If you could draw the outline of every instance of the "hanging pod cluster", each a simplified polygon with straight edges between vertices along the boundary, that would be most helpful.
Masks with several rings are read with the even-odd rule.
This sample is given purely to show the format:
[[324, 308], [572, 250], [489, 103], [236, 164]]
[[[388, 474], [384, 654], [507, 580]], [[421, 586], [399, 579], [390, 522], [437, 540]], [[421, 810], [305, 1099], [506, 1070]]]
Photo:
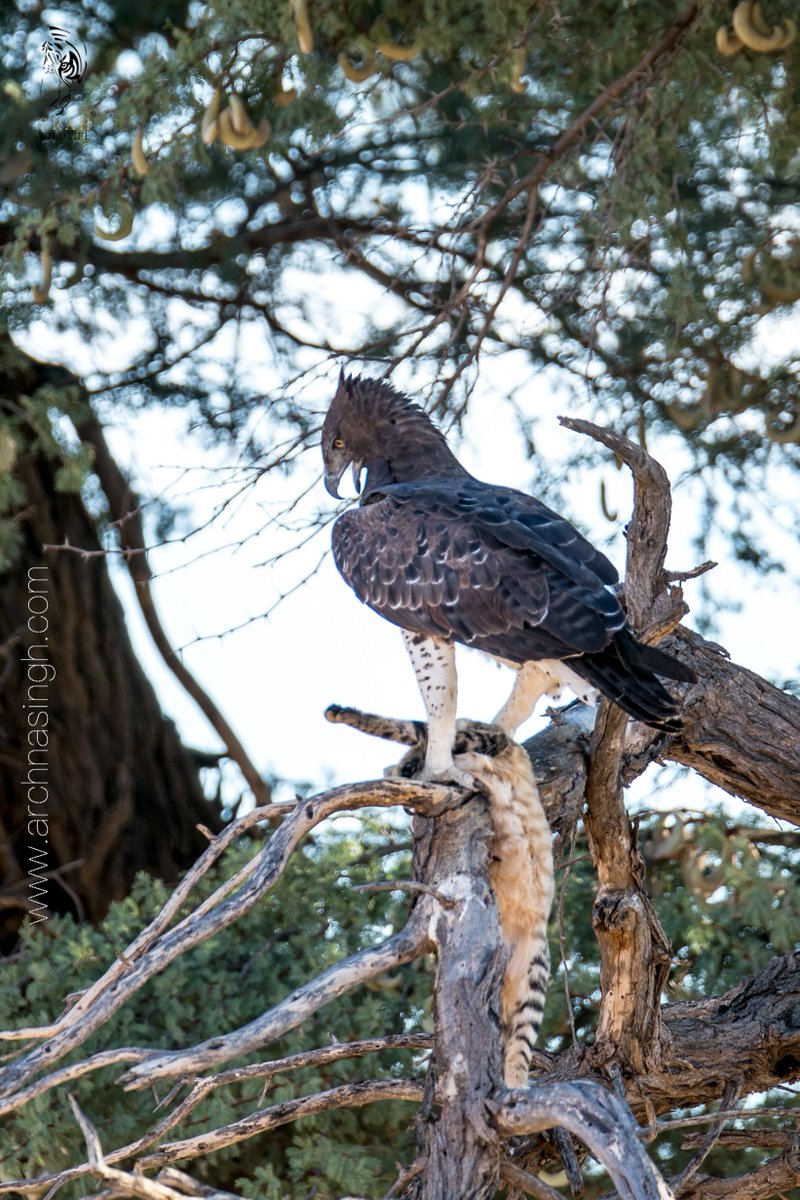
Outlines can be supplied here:
[[758, 0], [741, 0], [732, 13], [732, 27], [722, 26], [717, 30], [716, 39], [717, 48], [722, 55], [730, 56], [745, 48], [758, 52], [766, 53], [783, 50], [793, 42], [796, 36], [796, 23], [789, 18], [773, 27], [769, 26], [765, 20]]
[[237, 151], [241, 151], [264, 146], [270, 138], [272, 130], [270, 122], [264, 117], [257, 127], [253, 125], [243, 101], [239, 95], [233, 92], [227, 95], [228, 105], [221, 110], [222, 89], [217, 87], [201, 118], [200, 131], [203, 143], [209, 145], [218, 140]]
[[[379, 19], [370, 30], [369, 36], [358, 39], [359, 61], [355, 63], [347, 53], [342, 52], [337, 55], [338, 65], [347, 79], [355, 83], [363, 82], [376, 72], [376, 51], [391, 61], [406, 62], [417, 56], [422, 49], [418, 41], [406, 45], [393, 41], [383, 19]], [[311, 54], [314, 49], [314, 36], [308, 8], [308, 0], [290, 0], [298, 46], [302, 54]]]

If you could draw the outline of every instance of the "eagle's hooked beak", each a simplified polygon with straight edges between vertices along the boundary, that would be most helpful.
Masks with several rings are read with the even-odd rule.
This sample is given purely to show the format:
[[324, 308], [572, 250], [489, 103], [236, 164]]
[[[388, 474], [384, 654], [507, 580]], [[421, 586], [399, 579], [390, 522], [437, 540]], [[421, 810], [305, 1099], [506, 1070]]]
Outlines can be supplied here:
[[[324, 484], [327, 491], [333, 498], [340, 499], [339, 485], [348, 465], [351, 465], [351, 460], [344, 458], [340, 461], [326, 463], [324, 474]], [[354, 460], [352, 464], [352, 477], [356, 493], [360, 496], [361, 488], [361, 473], [363, 469], [363, 461]]]

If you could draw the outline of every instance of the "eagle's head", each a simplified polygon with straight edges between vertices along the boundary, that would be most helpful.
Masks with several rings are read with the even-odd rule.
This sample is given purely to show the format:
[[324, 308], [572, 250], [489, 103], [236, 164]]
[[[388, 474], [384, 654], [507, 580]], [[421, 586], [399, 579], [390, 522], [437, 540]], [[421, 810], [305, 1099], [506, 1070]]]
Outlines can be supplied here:
[[369, 414], [371, 394], [382, 386], [379, 381], [365, 380], [355, 377], [346, 377], [342, 368], [335, 395], [323, 424], [321, 443], [324, 469], [324, 480], [327, 491], [338, 499], [340, 481], [348, 466], [352, 466], [353, 479], [356, 491], [360, 493], [360, 482], [361, 472], [371, 452], [373, 443], [372, 431], [373, 423]]
[[356, 376], [347, 377], [342, 369], [335, 395], [323, 425], [321, 442], [326, 490], [338, 499], [340, 481], [347, 468], [351, 465], [356, 491], [361, 492], [361, 472], [366, 466], [367, 476], [362, 501], [371, 487], [419, 478], [426, 474], [452, 473], [454, 469], [465, 474], [448, 448], [444, 437], [421, 408], [384, 381]]

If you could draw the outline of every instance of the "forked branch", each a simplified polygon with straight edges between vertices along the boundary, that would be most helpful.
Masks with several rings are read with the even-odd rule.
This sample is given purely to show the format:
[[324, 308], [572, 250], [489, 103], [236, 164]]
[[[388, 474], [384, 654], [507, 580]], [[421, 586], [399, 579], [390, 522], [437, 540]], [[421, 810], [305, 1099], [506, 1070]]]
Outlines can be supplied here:
[[579, 1080], [571, 1083], [551, 1084], [543, 1087], [511, 1092], [497, 1102], [490, 1104], [498, 1131], [504, 1136], [513, 1137], [562, 1126], [583, 1140], [593, 1155], [607, 1170], [623, 1200], [672, 1200], [672, 1193], [648, 1158], [639, 1140], [639, 1132], [627, 1106], [613, 1094], [598, 1084], [587, 1080]]

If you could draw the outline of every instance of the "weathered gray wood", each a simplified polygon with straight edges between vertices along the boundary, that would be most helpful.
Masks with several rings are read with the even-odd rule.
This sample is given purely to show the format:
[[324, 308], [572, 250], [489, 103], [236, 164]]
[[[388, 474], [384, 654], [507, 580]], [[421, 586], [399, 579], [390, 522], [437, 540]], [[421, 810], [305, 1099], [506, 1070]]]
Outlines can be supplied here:
[[[287, 821], [276, 830], [232, 896], [225, 885], [198, 909], [172, 928], [165, 930], [134, 959], [123, 954], [120, 962], [114, 963], [93, 988], [93, 1003], [87, 1007], [80, 1002], [68, 1008], [56, 1026], [37, 1034], [48, 1039], [0, 1069], [0, 1098], [10, 1095], [41, 1071], [47, 1069], [81, 1044], [132, 996], [149, 979], [192, 946], [199, 944], [232, 924], [276, 883], [298, 843], [314, 826], [338, 810], [378, 806], [419, 805], [429, 811], [447, 803], [452, 791], [443, 785], [416, 784], [401, 780], [382, 780], [335, 789], [298, 804]], [[249, 814], [220, 834], [222, 840], [231, 839], [236, 830], [252, 822], [254, 814]], [[181, 1055], [175, 1053], [163, 1073], [181, 1073]], [[156, 1050], [150, 1057], [161, 1060], [164, 1056]], [[26, 1031], [26, 1037], [37, 1036], [35, 1031]], [[271, 814], [274, 806], [263, 811]], [[194, 1049], [185, 1053], [192, 1057]]]
[[718, 647], [682, 625], [674, 636], [663, 644], [665, 649], [676, 653], [699, 673], [700, 683], [691, 688], [684, 712], [685, 727], [681, 734], [667, 743], [664, 757], [691, 768], [730, 794], [738, 796], [772, 816], [800, 825], [800, 700], [774, 686], [750, 670], [731, 661]]
[[412, 1194], [417, 1200], [489, 1200], [499, 1183], [500, 1144], [488, 1121], [486, 1102], [503, 1083], [499, 1029], [499, 996], [505, 962], [494, 900], [488, 885], [488, 850], [492, 833], [484, 798], [474, 795], [459, 809], [434, 819], [415, 818], [415, 876], [460, 901], [456, 907], [437, 907], [428, 929], [438, 957], [434, 1005], [435, 1049], [430, 1068], [430, 1085], [435, 1079], [436, 1107], [429, 1106], [419, 1131], [420, 1151], [426, 1157], [426, 1169], [414, 1182]]
[[589, 1148], [596, 1159], [606, 1168], [623, 1200], [671, 1200], [672, 1194], [642, 1148], [637, 1127], [626, 1104], [600, 1085], [588, 1080], [581, 1080], [570, 1083], [552, 1084], [509, 1093], [498, 1103], [492, 1105], [498, 1132], [509, 1137], [562, 1126], [578, 1136]]

